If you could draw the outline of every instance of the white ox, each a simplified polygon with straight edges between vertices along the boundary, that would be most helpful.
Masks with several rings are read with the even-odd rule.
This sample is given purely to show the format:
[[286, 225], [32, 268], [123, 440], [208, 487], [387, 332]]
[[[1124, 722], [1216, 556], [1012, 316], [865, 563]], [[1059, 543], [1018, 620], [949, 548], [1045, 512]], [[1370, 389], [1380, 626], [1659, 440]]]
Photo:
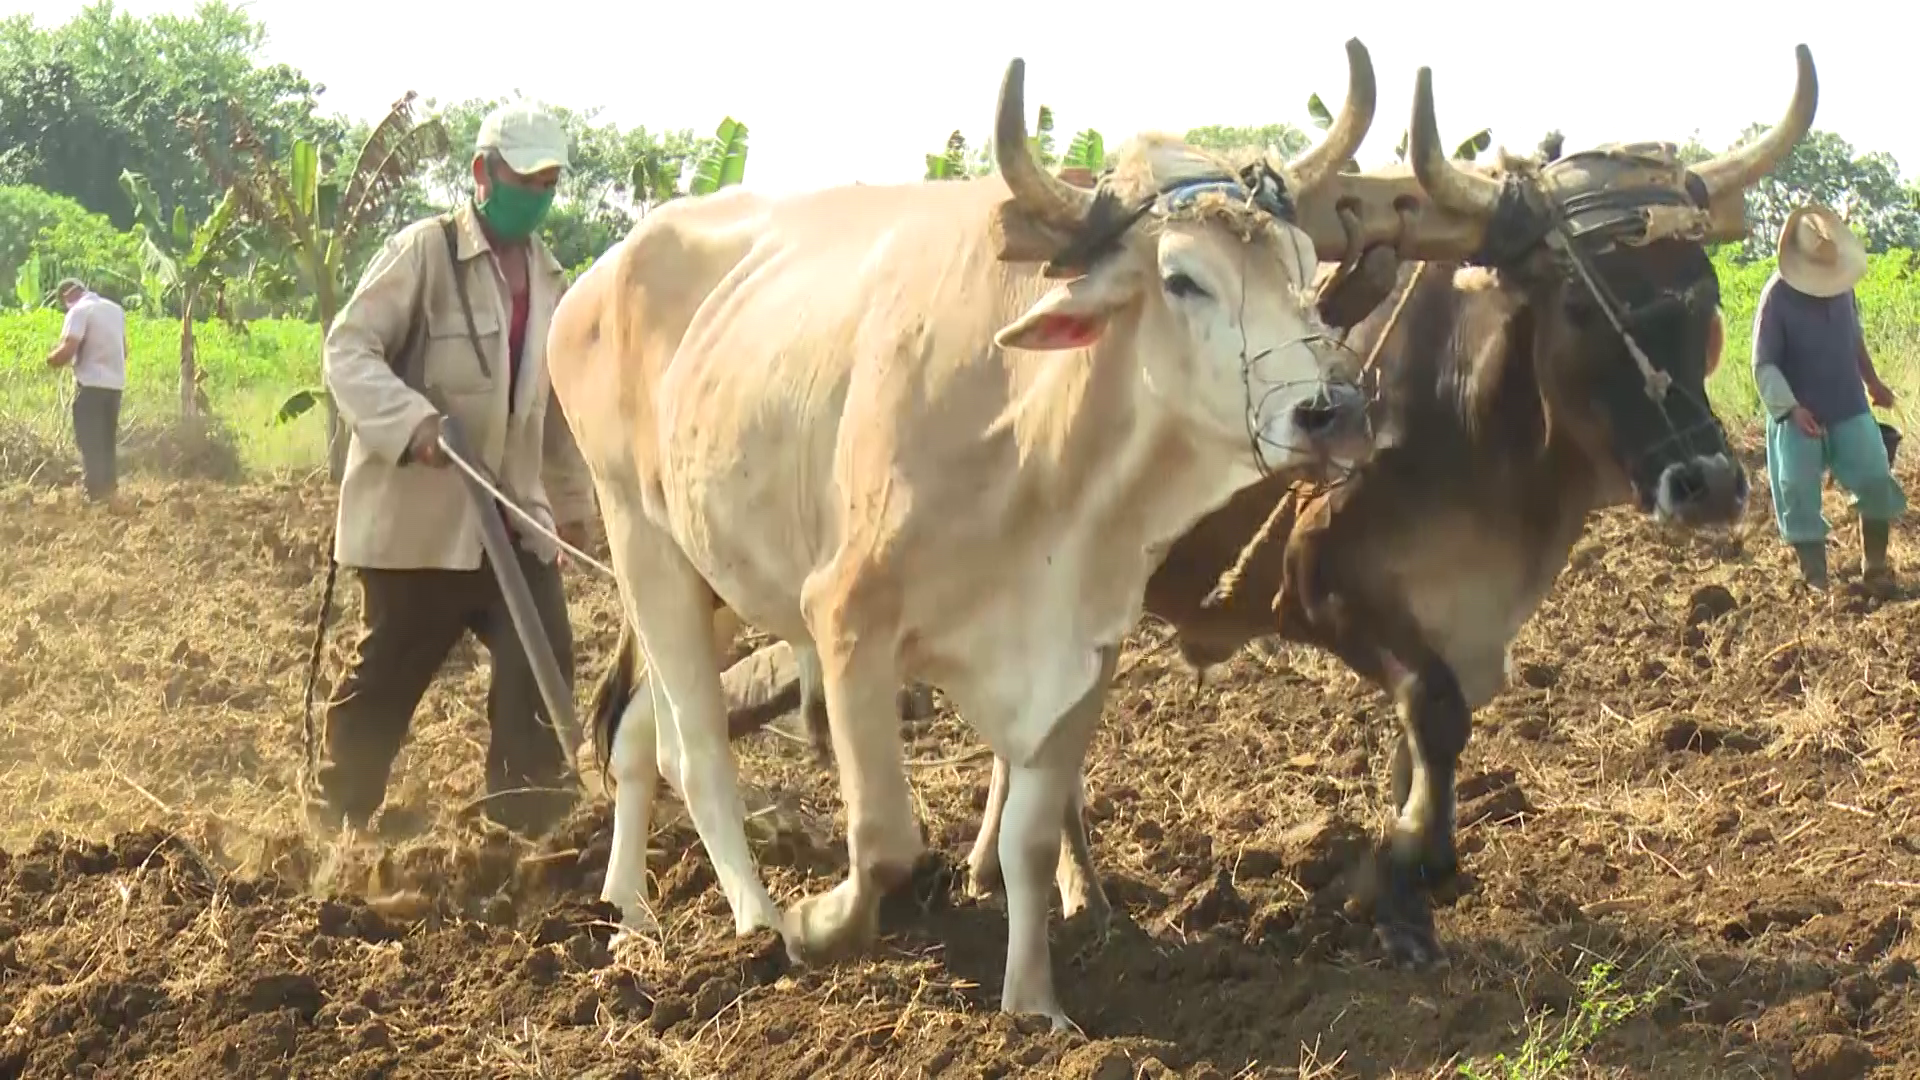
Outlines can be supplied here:
[[[1363, 140], [1374, 106], [1371, 65], [1354, 40], [1349, 99], [1324, 144], [1291, 165], [1262, 161], [1238, 175], [1220, 159], [1163, 135], [1132, 140], [1097, 196], [1046, 173], [1031, 156], [1024, 118], [1021, 60], [1008, 66], [994, 129], [999, 175], [959, 182], [843, 187], [777, 198], [736, 190], [662, 206], [578, 280], [554, 316], [549, 348], [553, 384], [596, 483], [623, 602], [647, 664], [650, 701], [630, 703], [610, 738], [616, 821], [605, 895], [639, 926], [650, 808], [662, 772], [681, 793], [742, 933], [775, 927], [796, 961], [819, 961], [869, 946], [881, 896], [904, 880], [923, 850], [902, 758], [894, 692], [905, 678], [938, 685], [1010, 769], [999, 845], [1010, 926], [1001, 1008], [1068, 1022], [1054, 991], [1046, 929], [1049, 883], [1105, 682], [1165, 545], [1264, 472], [1320, 472], [1371, 450], [1352, 363], [1328, 345], [1308, 288], [1318, 263], [1315, 240], [1273, 212], [1333, 174]], [[849, 877], [781, 916], [747, 846], [711, 619], [721, 603], [818, 665], [848, 818]]]

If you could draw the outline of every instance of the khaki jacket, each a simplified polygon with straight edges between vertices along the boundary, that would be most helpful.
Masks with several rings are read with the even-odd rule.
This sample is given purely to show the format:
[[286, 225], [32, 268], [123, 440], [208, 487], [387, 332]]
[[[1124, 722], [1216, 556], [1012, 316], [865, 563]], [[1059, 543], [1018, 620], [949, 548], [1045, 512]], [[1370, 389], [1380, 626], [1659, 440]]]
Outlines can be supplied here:
[[[455, 212], [458, 257], [467, 285], [475, 329], [488, 359], [490, 376], [478, 362], [455, 289], [441, 225], [433, 218], [412, 223], [385, 242], [326, 335], [322, 377], [351, 433], [338, 510], [335, 557], [342, 565], [362, 568], [471, 570], [480, 567], [483, 551], [476, 512], [459, 468], [396, 463], [422, 420], [441, 411], [454, 420], [468, 450], [517, 504], [547, 525], [590, 523], [596, 514], [591, 478], [549, 385], [545, 343], [552, 315], [564, 287], [562, 269], [536, 236], [529, 251], [529, 313], [513, 415], [508, 411], [510, 295], [469, 202]], [[403, 347], [418, 288], [425, 325], [416, 362], [425, 396], [407, 385], [386, 358]], [[522, 547], [542, 560], [552, 562], [558, 547], [509, 514], [507, 523]]]

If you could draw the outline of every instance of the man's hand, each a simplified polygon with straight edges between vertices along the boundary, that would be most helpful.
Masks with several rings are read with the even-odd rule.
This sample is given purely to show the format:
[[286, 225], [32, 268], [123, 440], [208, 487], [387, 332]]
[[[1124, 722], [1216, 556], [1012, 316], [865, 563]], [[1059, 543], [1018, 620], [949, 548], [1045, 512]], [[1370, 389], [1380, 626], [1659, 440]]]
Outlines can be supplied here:
[[441, 417], [437, 414], [424, 418], [415, 430], [408, 443], [408, 462], [435, 467], [445, 467], [448, 463], [439, 445], [442, 423]]
[[[574, 522], [555, 525], [555, 532], [561, 541], [582, 551], [586, 550], [588, 539], [588, 530], [585, 522]], [[556, 567], [565, 568], [570, 562], [569, 554], [565, 548], [560, 548], [556, 554]]]
[[1891, 408], [1895, 401], [1895, 393], [1880, 379], [1876, 377], [1867, 382], [1866, 388], [1871, 402], [1875, 406], [1881, 408]]
[[1820, 438], [1824, 436], [1824, 429], [1805, 406], [1795, 405], [1789, 415], [1789, 419], [1800, 432], [1811, 438]]

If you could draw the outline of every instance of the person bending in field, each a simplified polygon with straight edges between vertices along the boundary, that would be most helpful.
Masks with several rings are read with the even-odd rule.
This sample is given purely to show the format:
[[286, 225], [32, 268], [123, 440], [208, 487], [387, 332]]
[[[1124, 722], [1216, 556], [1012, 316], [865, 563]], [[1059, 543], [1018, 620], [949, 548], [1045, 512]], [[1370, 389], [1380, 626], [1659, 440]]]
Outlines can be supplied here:
[[81, 458], [85, 490], [89, 500], [112, 502], [117, 492], [117, 444], [120, 407], [127, 374], [128, 349], [125, 314], [121, 306], [87, 288], [80, 280], [69, 278], [60, 282], [55, 291], [67, 309], [60, 340], [45, 358], [49, 368], [71, 367], [75, 388], [72, 411], [75, 442]]
[[1778, 237], [1778, 268], [1762, 288], [1753, 327], [1752, 370], [1767, 416], [1767, 464], [1777, 529], [1796, 553], [1803, 578], [1816, 590], [1827, 587], [1826, 538], [1829, 526], [1821, 510], [1822, 483], [1827, 472], [1852, 495], [1862, 526], [1865, 576], [1882, 579], [1890, 575], [1887, 553], [1891, 523], [1906, 510], [1905, 495], [1892, 473], [1885, 438], [1869, 406], [1891, 407], [1895, 395], [1877, 374], [1865, 342], [1854, 286], [1866, 271], [1866, 249], [1842, 218], [1825, 206], [1810, 204], [1797, 207], [1788, 217]]
[[[565, 764], [528, 659], [482, 547], [478, 519], [463, 476], [449, 466], [439, 442], [443, 414], [456, 422], [464, 439], [514, 502], [578, 547], [596, 514], [591, 478], [548, 386], [544, 332], [564, 288], [563, 270], [537, 235], [568, 159], [568, 139], [555, 117], [528, 103], [499, 107], [482, 122], [471, 164], [475, 195], [452, 212], [408, 224], [376, 254], [325, 338], [324, 378], [351, 433], [338, 510], [334, 558], [357, 571], [366, 623], [354, 659], [326, 709], [322, 755], [309, 805], [319, 826], [364, 828], [378, 809], [419, 701], [456, 642], [471, 629], [492, 655], [484, 810], [495, 822], [533, 835], [558, 822], [576, 796], [559, 784]], [[573, 641], [556, 544], [501, 512], [566, 684], [573, 685]]]

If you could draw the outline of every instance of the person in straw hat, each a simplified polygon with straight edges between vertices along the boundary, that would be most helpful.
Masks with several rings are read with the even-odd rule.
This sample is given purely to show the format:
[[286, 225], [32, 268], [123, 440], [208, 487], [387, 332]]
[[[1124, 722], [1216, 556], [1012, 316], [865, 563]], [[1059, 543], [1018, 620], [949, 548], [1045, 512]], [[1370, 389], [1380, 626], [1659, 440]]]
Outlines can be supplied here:
[[1851, 494], [1862, 523], [1865, 574], [1873, 578], [1888, 575], [1887, 550], [1891, 523], [1905, 511], [1905, 495], [1891, 471], [1887, 445], [1869, 406], [1891, 407], [1895, 395], [1877, 374], [1866, 346], [1854, 288], [1868, 265], [1864, 245], [1836, 212], [1822, 205], [1808, 204], [1791, 211], [1778, 237], [1778, 268], [1762, 288], [1753, 327], [1752, 370], [1767, 416], [1767, 462], [1776, 526], [1795, 552], [1805, 581], [1817, 590], [1828, 585], [1825, 542], [1829, 526], [1821, 511], [1822, 483], [1827, 472]]

